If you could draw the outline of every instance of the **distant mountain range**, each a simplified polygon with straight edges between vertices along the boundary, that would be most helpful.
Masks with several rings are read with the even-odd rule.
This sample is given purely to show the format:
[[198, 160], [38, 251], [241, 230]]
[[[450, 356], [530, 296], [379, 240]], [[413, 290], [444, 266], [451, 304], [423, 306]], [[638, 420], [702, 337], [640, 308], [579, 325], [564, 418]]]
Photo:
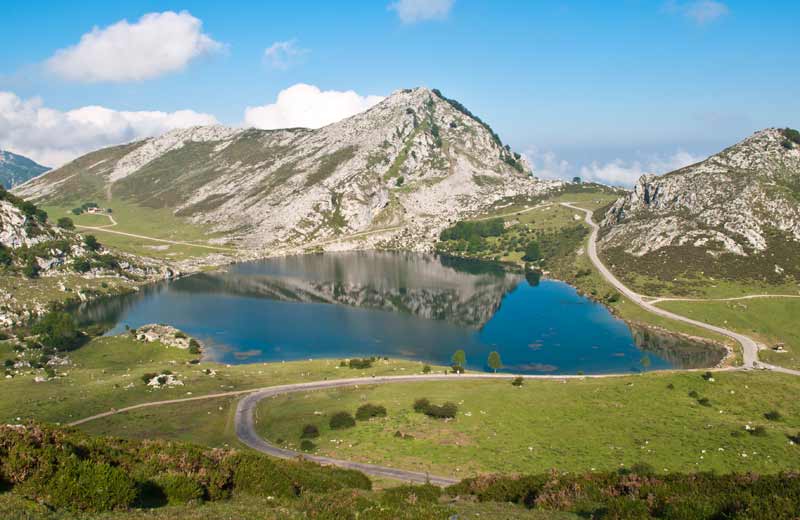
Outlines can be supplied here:
[[369, 110], [317, 130], [299, 128], [276, 130], [241, 129], [216, 126], [176, 130], [161, 136], [92, 152], [18, 188], [15, 193], [42, 203], [77, 204], [81, 202], [122, 199], [145, 208], [164, 208], [229, 236], [252, 248], [313, 244], [327, 238], [377, 230], [387, 231], [360, 237], [356, 247], [431, 250], [440, 231], [457, 220], [480, 213], [502, 199], [540, 195], [563, 183], [535, 179], [524, 159], [502, 143], [496, 133], [461, 104], [427, 88], [399, 90]]
[[41, 165], [26, 157], [7, 151], [0, 150], [0, 183], [4, 188], [9, 189], [25, 182], [51, 169]]
[[610, 263], [627, 276], [658, 276], [667, 281], [676, 279], [691, 280], [699, 275], [705, 277], [744, 278], [777, 283], [800, 280], [800, 134], [796, 130], [771, 128], [763, 130], [701, 162], [661, 176], [646, 175], [640, 178], [634, 189], [607, 209], [602, 218], [600, 249]]

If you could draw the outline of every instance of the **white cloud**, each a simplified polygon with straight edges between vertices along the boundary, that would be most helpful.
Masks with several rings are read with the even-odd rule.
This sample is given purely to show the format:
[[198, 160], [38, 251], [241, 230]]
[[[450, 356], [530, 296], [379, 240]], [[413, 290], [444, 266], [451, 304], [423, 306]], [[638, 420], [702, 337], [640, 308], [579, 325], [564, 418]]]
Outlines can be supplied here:
[[398, 0], [388, 5], [388, 8], [395, 11], [400, 19], [404, 23], [413, 23], [430, 20], [437, 20], [445, 19], [448, 15], [453, 5], [455, 0]]
[[612, 185], [631, 186], [644, 174], [661, 174], [673, 171], [697, 162], [703, 160], [681, 149], [669, 156], [652, 156], [644, 161], [626, 161], [620, 158], [602, 165], [594, 161], [589, 165], [580, 168], [580, 177], [586, 181], [596, 181]]
[[714, 21], [729, 13], [729, 9], [726, 4], [713, 0], [700, 0], [683, 3], [671, 0], [664, 5], [665, 12], [681, 14], [698, 24], [703, 25]]
[[535, 176], [544, 179], [570, 179], [574, 176], [572, 174], [573, 169], [569, 162], [563, 159], [559, 159], [553, 152], [547, 151], [540, 151], [537, 147], [523, 152], [531, 166]]
[[159, 134], [175, 128], [218, 123], [214, 116], [189, 110], [182, 110], [174, 112], [146, 111], [118, 111], [100, 106], [87, 106], [67, 111], [61, 111], [45, 107], [39, 98], [22, 99], [13, 93], [0, 91], [0, 148], [27, 156], [42, 164], [50, 166], [58, 166], [80, 155], [96, 149]]
[[541, 151], [534, 148], [524, 152], [526, 157], [532, 166], [534, 175], [544, 179], [561, 179], [570, 180], [577, 175], [585, 181], [590, 181], [613, 185], [631, 187], [643, 174], [661, 174], [670, 172], [691, 164], [698, 162], [703, 159], [682, 150], [678, 150], [672, 155], [649, 155], [639, 160], [627, 160], [619, 158], [609, 162], [602, 163], [595, 161], [580, 167], [558, 157], [555, 153], [548, 151]]
[[276, 69], [285, 70], [300, 61], [304, 56], [311, 51], [298, 47], [295, 39], [285, 41], [279, 41], [274, 43], [264, 51], [264, 59], [267, 64]]
[[279, 92], [276, 102], [268, 105], [245, 108], [245, 125], [265, 129], [275, 129], [296, 127], [317, 128], [330, 124], [368, 109], [382, 100], [382, 96], [362, 96], [353, 91], [322, 91], [316, 86], [299, 83]]
[[185, 11], [178, 13], [167, 11], [162, 13], [145, 14], [134, 24], [124, 20], [104, 28], [94, 27], [91, 32], [84, 34], [76, 45], [57, 51], [45, 64], [47, 69], [66, 80], [82, 82], [120, 82], [145, 80], [182, 69], [192, 60], [198, 57], [221, 50], [224, 46], [202, 32], [202, 21]]

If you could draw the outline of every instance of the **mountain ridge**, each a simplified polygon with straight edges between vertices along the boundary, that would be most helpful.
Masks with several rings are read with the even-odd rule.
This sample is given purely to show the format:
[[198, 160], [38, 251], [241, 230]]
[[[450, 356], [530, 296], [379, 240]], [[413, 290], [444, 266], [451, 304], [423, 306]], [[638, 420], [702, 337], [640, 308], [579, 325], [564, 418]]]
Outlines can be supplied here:
[[422, 88], [399, 90], [366, 111], [318, 129], [257, 130], [213, 126], [174, 130], [160, 136], [95, 151], [16, 189], [16, 194], [42, 202], [66, 204], [92, 198], [123, 199], [143, 207], [170, 208], [174, 213], [244, 243], [263, 248], [305, 244], [315, 240], [348, 235], [374, 229], [397, 228], [394, 233], [360, 240], [360, 247], [400, 247], [416, 250], [430, 250], [439, 232], [451, 222], [479, 213], [501, 198], [540, 194], [562, 184], [558, 181], [542, 181], [533, 177], [525, 160], [502, 143], [494, 130], [457, 102], [444, 97], [439, 91]]
[[21, 184], [51, 169], [50, 168], [39, 164], [27, 157], [5, 150], [0, 149], [0, 183], [5, 189], [9, 189]]
[[[700, 162], [660, 176], [642, 175], [633, 190], [610, 206], [602, 216], [600, 248], [615, 263], [646, 271], [644, 264], [673, 262], [690, 271], [710, 270], [732, 276], [748, 262], [748, 276], [776, 280], [788, 277], [800, 278], [800, 268], [793, 251], [800, 252], [800, 135], [797, 142], [789, 138], [794, 135], [790, 129], [769, 128], [757, 132], [740, 142]], [[678, 273], [674, 267], [665, 266], [673, 274]]]

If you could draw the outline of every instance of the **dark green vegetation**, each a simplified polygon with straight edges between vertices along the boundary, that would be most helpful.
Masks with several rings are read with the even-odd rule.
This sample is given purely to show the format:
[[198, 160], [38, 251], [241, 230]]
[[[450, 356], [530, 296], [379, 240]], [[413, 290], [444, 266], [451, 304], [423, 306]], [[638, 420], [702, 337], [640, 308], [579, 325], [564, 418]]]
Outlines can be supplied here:
[[[690, 245], [665, 247], [638, 257], [626, 253], [623, 247], [608, 248], [602, 251], [601, 257], [606, 265], [612, 266], [615, 273], [622, 281], [635, 290], [651, 295], [704, 296], [709, 286], [724, 283], [734, 283], [742, 285], [766, 287], [765, 293], [776, 292], [775, 288], [794, 284], [790, 281], [800, 281], [800, 244], [788, 238], [783, 232], [772, 230], [767, 237], [768, 249], [761, 253], [752, 253], [745, 257], [728, 253], [713, 257], [701, 249]], [[776, 265], [781, 266], [780, 270], [775, 269]]]
[[441, 99], [447, 102], [456, 110], [468, 117], [475, 120], [485, 128], [490, 134], [495, 142], [501, 150], [500, 154], [502, 160], [515, 169], [520, 172], [525, 171], [521, 160], [521, 156], [517, 153], [513, 153], [508, 145], [504, 146], [498, 134], [486, 123], [467, 109], [464, 105], [457, 101], [446, 97], [437, 89], [432, 89], [432, 92]]
[[528, 508], [571, 512], [585, 518], [631, 519], [694, 519], [789, 520], [795, 518], [800, 504], [800, 477], [795, 473], [761, 476], [751, 474], [722, 476], [711, 473], [701, 473], [690, 475], [657, 475], [653, 468], [645, 465], [637, 465], [628, 470], [611, 473], [572, 475], [556, 473], [515, 477], [484, 477], [466, 480], [447, 489], [448, 494], [474, 497], [483, 502], [509, 502], [523, 505]]
[[785, 148], [790, 149], [797, 145], [800, 145], [800, 131], [790, 128], [784, 128], [781, 132], [785, 138], [785, 140], [782, 144]]
[[422, 413], [430, 417], [437, 419], [454, 419], [458, 411], [457, 405], [451, 402], [446, 402], [441, 405], [432, 404], [427, 398], [419, 398], [413, 402], [413, 408], [415, 412]]

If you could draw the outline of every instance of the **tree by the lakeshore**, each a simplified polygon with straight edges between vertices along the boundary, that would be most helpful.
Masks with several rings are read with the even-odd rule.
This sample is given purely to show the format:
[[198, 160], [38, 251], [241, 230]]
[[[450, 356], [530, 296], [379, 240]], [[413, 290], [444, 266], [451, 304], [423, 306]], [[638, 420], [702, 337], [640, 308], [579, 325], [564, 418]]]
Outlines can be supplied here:
[[458, 349], [453, 355], [451, 359], [452, 364], [460, 367], [464, 367], [466, 363], [466, 355], [464, 349]]
[[502, 363], [500, 355], [497, 351], [492, 351], [488, 356], [488, 366], [496, 372], [498, 369], [502, 368]]

